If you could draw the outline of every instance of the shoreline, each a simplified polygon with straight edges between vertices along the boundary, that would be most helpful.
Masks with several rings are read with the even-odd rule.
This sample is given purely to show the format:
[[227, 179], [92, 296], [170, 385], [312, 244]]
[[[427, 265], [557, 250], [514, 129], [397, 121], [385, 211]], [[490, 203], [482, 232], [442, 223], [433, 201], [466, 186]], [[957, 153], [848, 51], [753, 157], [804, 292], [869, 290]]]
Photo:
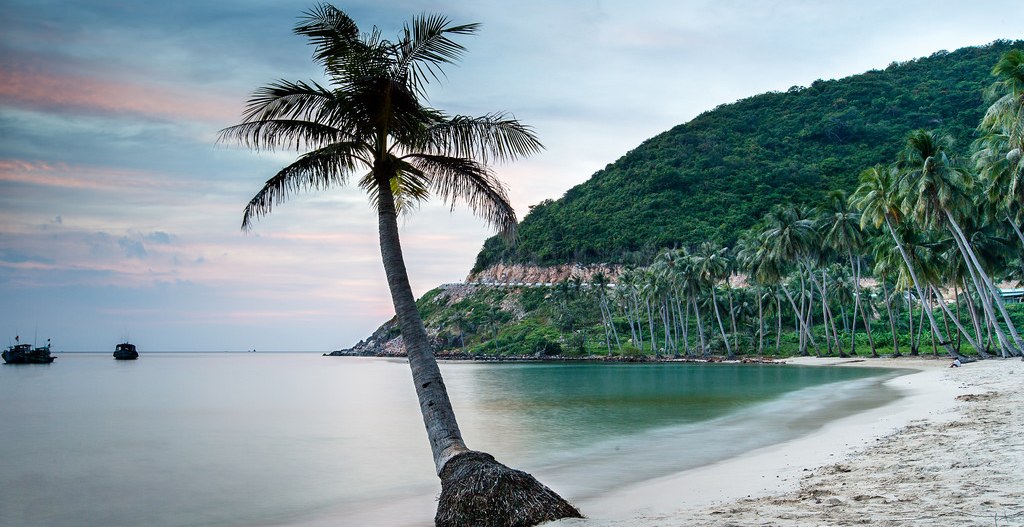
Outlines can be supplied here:
[[[947, 359], [901, 357], [876, 359], [799, 357], [786, 359], [786, 364], [828, 367], [871, 367], [912, 369], [917, 371], [885, 381], [904, 395], [892, 403], [831, 422], [810, 434], [702, 467], [632, 485], [575, 503], [589, 517], [545, 523], [551, 527], [625, 527], [703, 525], [882, 525], [903, 525], [927, 518], [940, 518], [934, 525], [992, 525], [993, 518], [1002, 518], [1000, 525], [1024, 525], [1024, 438], [1019, 429], [1024, 417], [1018, 397], [1024, 386], [1024, 363], [1017, 359], [977, 361], [952, 370]], [[979, 413], [990, 416], [981, 423]]]

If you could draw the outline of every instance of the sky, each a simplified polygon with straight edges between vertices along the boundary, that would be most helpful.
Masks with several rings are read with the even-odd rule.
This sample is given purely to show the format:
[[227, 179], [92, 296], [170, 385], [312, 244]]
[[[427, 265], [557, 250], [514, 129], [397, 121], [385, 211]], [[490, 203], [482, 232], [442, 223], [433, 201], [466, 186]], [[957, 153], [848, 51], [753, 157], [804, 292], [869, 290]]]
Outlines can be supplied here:
[[[316, 3], [308, 0], [94, 0], [0, 0], [0, 337], [4, 344], [51, 340], [55, 351], [111, 351], [116, 343], [128, 338], [143, 351], [328, 351], [352, 346], [393, 315], [377, 243], [376, 216], [357, 187], [293, 196], [245, 233], [240, 230], [242, 208], [268, 178], [296, 157], [296, 151], [255, 153], [217, 140], [218, 131], [238, 122], [250, 92], [277, 79], [323, 81], [305, 40], [291, 32], [299, 16]], [[539, 155], [495, 168], [521, 218], [534, 203], [559, 196], [649, 138], [717, 106], [757, 94], [851, 75], [945, 50], [1023, 37], [1019, 0], [909, 1], [549, 0], [335, 1], [365, 31], [375, 26], [394, 39], [404, 22], [421, 13], [442, 13], [458, 23], [480, 22], [480, 33], [460, 39], [469, 53], [429, 90], [429, 104], [451, 114], [478, 115], [504, 110], [534, 128], [547, 149]], [[464, 280], [490, 230], [468, 211], [432, 203], [403, 220], [401, 236], [415, 295], [441, 284]]]

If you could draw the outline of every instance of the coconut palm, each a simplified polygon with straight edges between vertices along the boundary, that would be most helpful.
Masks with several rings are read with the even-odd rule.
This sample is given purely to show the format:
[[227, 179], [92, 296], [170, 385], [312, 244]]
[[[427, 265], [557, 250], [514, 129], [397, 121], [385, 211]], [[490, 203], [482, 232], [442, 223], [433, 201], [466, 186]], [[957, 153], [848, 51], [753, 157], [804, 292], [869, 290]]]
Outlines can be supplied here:
[[[951, 138], [923, 130], [916, 130], [909, 135], [900, 163], [905, 167], [901, 184], [904, 196], [904, 206], [922, 226], [934, 228], [948, 228], [970, 270], [984, 307], [993, 322], [993, 328], [1005, 354], [1021, 355], [1024, 346], [1003, 304], [999, 290], [981, 264], [957, 217], [964, 210], [972, 210], [972, 204], [967, 194], [974, 181], [967, 172], [954, 164], [946, 154], [952, 142]], [[995, 314], [996, 308], [1006, 323], [1014, 340], [1011, 344], [998, 323]]]
[[382, 260], [408, 359], [442, 491], [435, 520], [436, 525], [531, 525], [556, 518], [580, 516], [577, 510], [527, 474], [504, 467], [487, 454], [469, 450], [464, 443], [441, 375], [411, 291], [399, 237], [398, 217], [435, 195], [451, 206], [463, 201], [477, 215], [506, 235], [513, 234], [517, 220], [504, 188], [487, 164], [508, 161], [538, 152], [542, 146], [530, 129], [504, 113], [476, 117], [452, 116], [424, 104], [428, 83], [443, 76], [443, 67], [459, 60], [465, 48], [452, 38], [476, 33], [478, 24], [455, 25], [440, 15], [419, 15], [406, 24], [395, 41], [384, 39], [377, 28], [362, 34], [353, 20], [334, 6], [322, 4], [305, 13], [293, 30], [314, 45], [314, 61], [323, 67], [330, 85], [279, 80], [254, 91], [240, 124], [221, 130], [221, 140], [234, 141], [255, 150], [291, 149], [307, 151], [270, 178], [244, 208], [243, 230], [299, 190], [322, 190], [354, 183], [367, 193], [376, 212]]
[[612, 340], [614, 339], [616, 347], [621, 353], [621, 344], [615, 327], [613, 317], [609, 305], [609, 301], [608, 288], [610, 284], [610, 280], [606, 274], [599, 271], [592, 276], [591, 283], [595, 287], [599, 310], [601, 315], [602, 326], [608, 351], [608, 356], [612, 356]]
[[807, 355], [806, 343], [809, 343], [817, 349], [817, 344], [813, 337], [810, 306], [804, 307], [805, 299], [810, 297], [806, 283], [808, 278], [817, 283], [810, 262], [819, 246], [818, 236], [808, 208], [791, 205], [774, 207], [765, 217], [761, 235], [773, 270], [779, 272], [792, 264], [797, 265], [801, 306], [797, 304], [783, 281], [782, 288], [794, 311], [800, 330], [800, 354]]
[[973, 158], [984, 184], [986, 196], [997, 208], [1024, 246], [1024, 237], [1020, 225], [1024, 202], [1024, 50], [1016, 49], [1003, 54], [991, 73], [999, 79], [987, 90], [992, 102], [979, 126], [980, 137], [975, 141]]
[[716, 290], [719, 282], [729, 275], [731, 262], [728, 256], [728, 248], [718, 247], [710, 242], [703, 242], [693, 255], [694, 261], [694, 271], [698, 279], [711, 293], [711, 303], [729, 358], [733, 358], [733, 352], [722, 321]]
[[848, 198], [844, 191], [829, 192], [827, 204], [819, 212], [818, 227], [825, 245], [841, 254], [845, 253], [849, 261], [852, 279], [854, 297], [853, 318], [851, 338], [851, 354], [856, 354], [856, 320], [859, 311], [869, 340], [870, 346], [874, 348], [870, 321], [861, 303], [861, 261], [859, 254], [864, 247], [865, 237], [860, 225], [860, 212], [850, 207]]
[[[950, 356], [959, 357], [959, 355], [944, 336], [935, 319], [930, 302], [925, 294], [912, 262], [898, 236], [895, 225], [899, 224], [905, 217], [897, 187], [900, 175], [897, 167], [888, 167], [874, 166], [862, 172], [859, 179], [859, 185], [852, 197], [852, 204], [861, 211], [861, 227], [872, 224], [877, 228], [884, 224], [889, 232], [904, 263], [911, 285], [915, 288], [932, 330], [943, 344]], [[878, 261], [879, 254], [875, 253]]]

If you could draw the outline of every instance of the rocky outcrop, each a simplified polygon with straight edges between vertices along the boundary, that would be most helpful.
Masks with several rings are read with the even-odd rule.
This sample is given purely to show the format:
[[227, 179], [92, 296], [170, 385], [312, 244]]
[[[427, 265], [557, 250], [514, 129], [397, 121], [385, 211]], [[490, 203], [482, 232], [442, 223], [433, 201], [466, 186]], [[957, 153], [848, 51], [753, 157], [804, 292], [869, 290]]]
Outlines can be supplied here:
[[501, 264], [494, 265], [484, 270], [469, 275], [466, 280], [467, 284], [479, 283], [484, 284], [555, 284], [576, 276], [589, 284], [597, 273], [603, 273], [611, 283], [616, 282], [619, 275], [623, 270], [623, 265], [599, 264], [587, 265], [569, 264], [550, 266], [539, 266], [519, 264]]
[[[324, 355], [337, 356], [366, 356], [389, 357], [405, 357], [406, 353], [404, 342], [399, 329], [396, 316], [392, 318], [383, 324], [370, 336], [349, 348], [334, 351]], [[438, 294], [433, 298], [433, 302], [446, 304], [458, 302], [475, 292], [480, 286], [469, 284], [456, 283], [440, 285]], [[451, 347], [452, 343], [443, 341], [439, 336], [444, 328], [431, 323], [431, 321], [424, 320], [426, 330], [429, 338], [433, 341], [434, 349], [441, 349], [447, 347]], [[501, 308], [516, 315], [522, 316], [522, 307], [516, 302], [514, 306], [505, 301]]]
[[397, 323], [397, 319], [394, 317], [382, 325], [370, 336], [350, 348], [334, 351], [328, 355], [334, 356], [406, 356], [405, 347]]

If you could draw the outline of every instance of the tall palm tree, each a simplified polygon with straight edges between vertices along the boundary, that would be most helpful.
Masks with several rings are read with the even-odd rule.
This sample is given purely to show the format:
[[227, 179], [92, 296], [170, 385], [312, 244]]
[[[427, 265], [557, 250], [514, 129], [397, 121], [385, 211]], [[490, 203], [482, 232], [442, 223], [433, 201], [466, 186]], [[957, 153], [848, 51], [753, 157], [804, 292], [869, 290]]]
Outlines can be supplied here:
[[[241, 123], [221, 131], [220, 140], [235, 141], [254, 150], [293, 149], [307, 152], [271, 177], [244, 208], [243, 230], [299, 190], [324, 190], [354, 182], [368, 194], [378, 217], [378, 230], [382, 260], [406, 350], [436, 469], [443, 485], [435, 521], [436, 525], [529, 525], [563, 517], [579, 517], [577, 510], [526, 473], [507, 468], [485, 453], [468, 450], [464, 442], [410, 286], [399, 237], [398, 217], [433, 195], [452, 206], [461, 201], [485, 221], [511, 237], [517, 222], [504, 188], [487, 164], [509, 161], [538, 152], [543, 147], [530, 128], [501, 112], [480, 117], [452, 116], [424, 104], [428, 83], [443, 76], [443, 67], [457, 61], [466, 49], [452, 38], [476, 33], [478, 24], [455, 25], [440, 15], [419, 15], [406, 24], [395, 41], [384, 39], [378, 28], [362, 34], [353, 20], [332, 5], [320, 4], [303, 15], [293, 31], [314, 45], [313, 60], [323, 67], [330, 85], [280, 80], [257, 89], [249, 101]], [[491, 490], [482, 494], [472, 487], [481, 481], [488, 482], [478, 487]], [[482, 508], [490, 520], [480, 520]]]
[[[815, 280], [809, 261], [819, 244], [809, 209], [793, 205], [776, 206], [765, 216], [763, 229], [761, 235], [773, 267], [777, 272], [789, 265], [796, 265], [798, 270], [801, 304], [808, 295], [805, 278], [810, 275], [811, 281]], [[800, 328], [801, 339], [800, 354], [807, 355], [806, 345], [808, 342], [817, 349], [811, 326], [811, 313], [796, 304], [784, 282], [781, 282], [783, 291], [789, 300]]]
[[[947, 136], [940, 136], [926, 130], [916, 130], [909, 135], [901, 162], [905, 168], [901, 184], [904, 190], [904, 209], [912, 213], [913, 217], [925, 227], [948, 228], [975, 279], [975, 284], [985, 307], [994, 323], [993, 328], [1005, 354], [1021, 355], [1024, 351], [1024, 346], [1003, 304], [1000, 292], [982, 266], [957, 217], [962, 210], [972, 210], [972, 204], [966, 192], [974, 183], [969, 174], [952, 163], [946, 153], [953, 140]], [[1013, 344], [1009, 341], [996, 319], [993, 306], [998, 309], [1013, 338]]]
[[728, 256], [728, 248], [718, 247], [710, 242], [703, 242], [694, 254], [694, 270], [700, 282], [711, 291], [711, 303], [729, 358], [733, 358], [733, 350], [729, 342], [721, 317], [716, 290], [718, 283], [729, 275], [731, 262]]
[[987, 92], [993, 101], [979, 125], [980, 137], [975, 141], [973, 158], [983, 181], [988, 199], [997, 207], [1020, 241], [1024, 246], [1024, 236], [1020, 224], [1024, 206], [1024, 50], [1016, 49], [1004, 53], [991, 72], [998, 79]]
[[860, 212], [850, 207], [848, 198], [842, 190], [829, 192], [827, 205], [819, 211], [818, 227], [822, 235], [822, 240], [825, 245], [840, 253], [845, 253], [849, 261], [852, 278], [854, 297], [853, 318], [851, 338], [851, 354], [856, 354], [856, 319], [859, 311], [869, 340], [870, 346], [874, 348], [870, 319], [868, 318], [861, 302], [861, 259], [858, 255], [864, 247], [865, 237], [860, 225]]
[[852, 199], [854, 206], [861, 210], [861, 227], [872, 224], [877, 228], [884, 224], [890, 234], [903, 261], [911, 283], [917, 293], [932, 330], [942, 343], [949, 355], [959, 357], [958, 353], [944, 336], [935, 319], [929, 299], [924, 293], [921, 282], [918, 278], [915, 267], [897, 234], [895, 225], [901, 222], [905, 216], [898, 191], [899, 172], [897, 167], [884, 167], [876, 166], [863, 171], [860, 176], [859, 186], [854, 193]]

